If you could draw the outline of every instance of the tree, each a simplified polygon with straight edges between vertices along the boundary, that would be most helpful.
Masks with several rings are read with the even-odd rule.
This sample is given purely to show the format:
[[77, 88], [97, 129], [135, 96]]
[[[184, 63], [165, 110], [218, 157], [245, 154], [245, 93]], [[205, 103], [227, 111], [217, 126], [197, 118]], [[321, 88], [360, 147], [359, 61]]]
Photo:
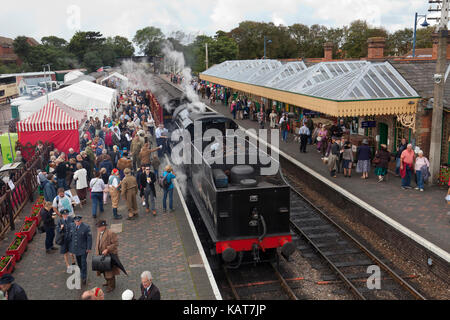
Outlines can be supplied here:
[[374, 28], [369, 26], [366, 21], [361, 20], [357, 20], [352, 22], [346, 31], [345, 42], [342, 47], [345, 53], [345, 57], [350, 58], [359, 58], [366, 57], [368, 53], [368, 47], [367, 42], [368, 38], [373, 37], [382, 37], [387, 38], [388, 32], [383, 28]]
[[48, 37], [43, 37], [41, 40], [42, 44], [45, 45], [52, 46], [58, 48], [62, 48], [68, 45], [67, 41], [65, 39], [54, 36], [46, 36]]
[[157, 56], [161, 54], [162, 44], [165, 39], [165, 37], [161, 30], [158, 28], [150, 26], [143, 29], [138, 30], [134, 36], [133, 41], [139, 49], [141, 54], [148, 56]]
[[116, 36], [113, 38], [110, 37], [106, 39], [106, 45], [108, 45], [114, 52], [116, 56], [117, 57], [124, 58], [128, 58], [133, 56], [135, 51], [133, 44], [126, 38], [121, 36]]
[[89, 31], [87, 32], [77, 31], [74, 35], [70, 41], [68, 46], [69, 52], [75, 54], [79, 59], [84, 61], [84, 56], [87, 52], [97, 50], [104, 44], [105, 40], [100, 32]]
[[84, 66], [91, 72], [95, 71], [103, 65], [103, 61], [99, 52], [97, 51], [89, 51], [84, 54], [83, 61]]
[[14, 39], [13, 44], [14, 51], [18, 56], [19, 58], [25, 62], [27, 62], [27, 60], [30, 54], [31, 46], [28, 42], [28, 38], [25, 36], [19, 36]]
[[405, 29], [397, 31], [393, 33], [388, 35], [386, 42], [386, 54], [392, 56], [402, 56], [408, 53], [412, 49], [413, 45], [413, 30], [409, 28], [405, 28]]

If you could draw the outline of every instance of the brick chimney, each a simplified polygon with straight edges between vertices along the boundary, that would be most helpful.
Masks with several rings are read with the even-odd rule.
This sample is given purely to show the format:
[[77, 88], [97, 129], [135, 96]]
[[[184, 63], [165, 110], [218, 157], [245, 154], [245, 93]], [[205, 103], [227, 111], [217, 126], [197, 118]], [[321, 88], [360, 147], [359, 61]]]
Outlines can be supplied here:
[[[432, 58], [433, 60], [437, 60], [438, 54], [438, 48], [439, 42], [438, 33], [433, 33], [432, 35], [433, 49], [432, 54]], [[450, 59], [450, 32], [447, 39], [448, 44], [447, 45], [447, 59]]]
[[381, 59], [384, 57], [385, 39], [384, 37], [373, 37], [368, 39], [368, 59]]
[[326, 42], [324, 45], [324, 61], [329, 61], [333, 59], [333, 50], [334, 44], [331, 42]]

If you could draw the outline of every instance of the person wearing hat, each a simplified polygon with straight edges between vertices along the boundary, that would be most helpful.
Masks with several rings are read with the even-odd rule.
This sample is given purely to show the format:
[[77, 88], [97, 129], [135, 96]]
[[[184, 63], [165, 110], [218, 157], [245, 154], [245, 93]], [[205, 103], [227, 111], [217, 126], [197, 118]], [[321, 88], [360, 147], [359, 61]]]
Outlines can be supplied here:
[[131, 175], [131, 171], [128, 167], [124, 171], [125, 177], [122, 181], [121, 186], [121, 191], [123, 198], [127, 200], [128, 214], [129, 215], [127, 220], [134, 220], [138, 215], [138, 211], [136, 198], [138, 191], [138, 186], [137, 181], [135, 177]]
[[[96, 223], [97, 229], [97, 236], [96, 240], [95, 251], [97, 256], [101, 255], [106, 256], [110, 255], [114, 255], [118, 256], [118, 250], [119, 244], [118, 239], [116, 234], [107, 228], [107, 222], [103, 220]], [[106, 292], [109, 293], [113, 291], [116, 287], [116, 283], [115, 276], [120, 275], [120, 269], [114, 265], [111, 271], [107, 271], [103, 273], [104, 277], [106, 282], [103, 286], [107, 287]], [[97, 276], [100, 276], [102, 273], [97, 272]]]
[[82, 284], [86, 286], [87, 280], [87, 255], [91, 252], [92, 246], [92, 235], [90, 227], [86, 224], [82, 222], [82, 216], [77, 216], [74, 218], [74, 222], [71, 226], [69, 234], [69, 251], [76, 256], [77, 263], [81, 270], [81, 274]]
[[383, 144], [381, 144], [380, 148], [377, 152], [373, 161], [376, 166], [375, 172], [376, 176], [378, 176], [379, 180], [378, 181], [379, 183], [383, 181], [384, 181], [385, 177], [387, 173], [389, 163], [391, 159], [390, 151], [389, 153], [387, 150], [387, 145]]
[[361, 179], [366, 179], [370, 178], [368, 176], [370, 169], [372, 155], [371, 154], [371, 150], [369, 146], [369, 143], [367, 139], [364, 139], [361, 146], [358, 147], [357, 152], [357, 161], [358, 159], [357, 167], [357, 171], [358, 173], [362, 173], [362, 175]]
[[23, 288], [14, 282], [14, 277], [10, 274], [5, 274], [0, 277], [0, 289], [3, 293], [6, 298], [6, 300], [12, 301], [17, 300], [28, 300], [27, 296]]
[[135, 135], [135, 136], [132, 141], [131, 146], [131, 153], [133, 161], [133, 170], [136, 170], [139, 166], [140, 168], [140, 159], [139, 155], [141, 151], [144, 144], [139, 137], [139, 135]]
[[124, 149], [122, 157], [118, 160], [117, 164], [117, 168], [118, 170], [119, 168], [121, 180], [122, 179], [124, 178], [124, 170], [127, 168], [132, 169], [133, 165], [132, 160], [129, 160], [127, 157], [127, 151], [128, 150]]
[[[73, 218], [69, 216], [69, 210], [63, 210], [59, 213], [63, 216], [58, 220], [56, 227], [57, 237], [57, 241], [60, 246], [60, 254], [64, 255], [65, 264], [66, 264], [67, 273], [71, 273], [69, 261], [69, 254], [70, 254], [72, 261], [72, 265], [75, 265], [75, 256], [69, 253], [69, 235], [70, 229], [73, 222]], [[61, 245], [58, 241], [58, 238], [62, 238]]]
[[115, 220], [119, 220], [123, 218], [122, 216], [118, 214], [118, 210], [120, 195], [119, 188], [121, 184], [121, 181], [119, 176], [120, 174], [118, 169], [113, 169], [108, 181], [108, 191], [110, 195], [112, 204], [113, 214]]
[[126, 301], [130, 301], [135, 300], [134, 296], [134, 292], [131, 290], [128, 289], [126, 290], [122, 293], [122, 300]]

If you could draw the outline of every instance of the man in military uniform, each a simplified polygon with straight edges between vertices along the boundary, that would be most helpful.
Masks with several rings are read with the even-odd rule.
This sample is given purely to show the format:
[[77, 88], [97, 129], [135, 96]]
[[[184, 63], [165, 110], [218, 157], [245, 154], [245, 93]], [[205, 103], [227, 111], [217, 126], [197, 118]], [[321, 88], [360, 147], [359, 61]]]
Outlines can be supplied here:
[[91, 252], [92, 246], [92, 235], [90, 227], [86, 224], [82, 222], [82, 217], [77, 215], [74, 219], [74, 224], [72, 224], [69, 234], [69, 251], [76, 256], [77, 263], [81, 270], [81, 274], [82, 284], [86, 286], [87, 280], [87, 255]]
[[6, 300], [12, 301], [17, 300], [28, 300], [27, 296], [23, 288], [14, 282], [14, 277], [10, 274], [4, 274], [0, 279], [0, 291], [2, 291]]
[[139, 139], [139, 135], [136, 135], [133, 139], [131, 145], [131, 151], [133, 162], [133, 169], [136, 170], [139, 166], [140, 168], [140, 160], [139, 155], [143, 146], [143, 144], [140, 138]]
[[[107, 224], [105, 220], [97, 222], [97, 235], [96, 244], [95, 248], [97, 256], [101, 255], [105, 256], [112, 255], [118, 255], [118, 250], [119, 244], [118, 239], [116, 234], [107, 228]], [[111, 271], [107, 271], [103, 273], [106, 282], [103, 286], [107, 287], [106, 291], [107, 293], [112, 292], [115, 288], [116, 284], [115, 277], [120, 274], [120, 269], [114, 265]], [[97, 276], [101, 276], [101, 273], [97, 271]]]
[[138, 186], [137, 181], [135, 177], [131, 175], [131, 170], [128, 168], [124, 169], [125, 177], [122, 181], [121, 186], [121, 192], [124, 199], [126, 199], [129, 216], [127, 220], [134, 220], [138, 215], [138, 210], [137, 205], [136, 196], [138, 192]]

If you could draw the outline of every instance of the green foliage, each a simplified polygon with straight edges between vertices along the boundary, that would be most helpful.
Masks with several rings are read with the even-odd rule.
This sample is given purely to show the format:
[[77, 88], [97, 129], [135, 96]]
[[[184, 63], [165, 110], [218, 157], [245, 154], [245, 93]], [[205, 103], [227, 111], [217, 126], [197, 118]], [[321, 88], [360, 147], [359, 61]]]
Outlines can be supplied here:
[[346, 58], [359, 58], [366, 57], [368, 53], [368, 47], [367, 42], [368, 38], [373, 37], [383, 37], [387, 38], [388, 32], [383, 28], [374, 28], [369, 26], [366, 21], [358, 20], [352, 22], [346, 31], [345, 42], [342, 47]]
[[140, 50], [140, 53], [149, 56], [160, 56], [162, 48], [162, 44], [165, 39], [165, 36], [159, 28], [153, 27], [150, 26], [137, 31], [133, 40], [133, 41], [137, 46]]
[[0, 270], [2, 270], [7, 266], [10, 261], [12, 257], [13, 256], [2, 256], [0, 259]]
[[8, 250], [16, 250], [20, 247], [21, 243], [25, 240], [25, 236], [19, 237], [17, 235], [13, 243], [9, 246]]
[[93, 32], [91, 31], [85, 32], [77, 31], [70, 41], [68, 45], [69, 52], [74, 54], [81, 60], [83, 59], [86, 53], [94, 50], [98, 50], [104, 43], [106, 39], [102, 35], [100, 32]]
[[52, 46], [52, 47], [61, 48], [67, 46], [68, 43], [67, 42], [65, 39], [54, 36], [53, 36], [42, 37], [41, 41], [43, 45]]

